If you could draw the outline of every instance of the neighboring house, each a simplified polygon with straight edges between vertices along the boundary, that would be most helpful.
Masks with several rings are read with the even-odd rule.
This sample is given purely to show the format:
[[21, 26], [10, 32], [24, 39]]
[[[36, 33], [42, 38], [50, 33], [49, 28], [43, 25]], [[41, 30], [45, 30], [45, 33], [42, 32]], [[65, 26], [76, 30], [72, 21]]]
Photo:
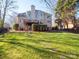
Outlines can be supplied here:
[[19, 27], [23, 29], [28, 28], [25, 26], [29, 24], [31, 28], [32, 24], [40, 24], [47, 25], [48, 29], [51, 30], [52, 28], [52, 15], [43, 11], [39, 10], [36, 10], [34, 5], [31, 6], [31, 11], [27, 11], [27, 14], [26, 12], [24, 13], [19, 13], [17, 17], [18, 18], [16, 22], [18, 25], [19, 23]]

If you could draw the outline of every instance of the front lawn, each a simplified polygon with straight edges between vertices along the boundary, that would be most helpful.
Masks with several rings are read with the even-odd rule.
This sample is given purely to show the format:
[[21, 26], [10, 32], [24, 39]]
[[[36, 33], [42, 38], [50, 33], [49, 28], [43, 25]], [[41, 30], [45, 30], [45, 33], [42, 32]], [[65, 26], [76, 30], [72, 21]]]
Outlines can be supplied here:
[[79, 59], [79, 34], [65, 33], [54, 33], [38, 32], [34, 32], [32, 33], [6, 33], [4, 37], [5, 38], [0, 38], [0, 59]]

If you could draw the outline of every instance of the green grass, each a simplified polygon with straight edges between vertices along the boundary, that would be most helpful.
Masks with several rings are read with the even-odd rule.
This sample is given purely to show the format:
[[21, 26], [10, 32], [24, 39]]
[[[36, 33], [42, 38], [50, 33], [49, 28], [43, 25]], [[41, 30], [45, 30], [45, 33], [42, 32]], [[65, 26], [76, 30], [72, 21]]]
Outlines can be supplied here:
[[79, 34], [65, 33], [54, 33], [38, 32], [34, 32], [30, 34], [26, 33], [6, 33], [4, 37], [5, 38], [0, 38], [0, 59], [79, 59]]

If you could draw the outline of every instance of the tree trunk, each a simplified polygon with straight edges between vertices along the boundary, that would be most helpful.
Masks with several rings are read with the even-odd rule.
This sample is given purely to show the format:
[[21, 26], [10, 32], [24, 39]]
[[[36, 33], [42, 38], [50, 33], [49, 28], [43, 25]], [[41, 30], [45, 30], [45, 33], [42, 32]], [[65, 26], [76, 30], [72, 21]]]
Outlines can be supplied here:
[[68, 28], [68, 23], [67, 25], [67, 30]]
[[3, 17], [2, 28], [4, 27], [5, 18], [6, 14], [7, 4], [8, 3], [7, 0], [5, 2], [4, 12]]

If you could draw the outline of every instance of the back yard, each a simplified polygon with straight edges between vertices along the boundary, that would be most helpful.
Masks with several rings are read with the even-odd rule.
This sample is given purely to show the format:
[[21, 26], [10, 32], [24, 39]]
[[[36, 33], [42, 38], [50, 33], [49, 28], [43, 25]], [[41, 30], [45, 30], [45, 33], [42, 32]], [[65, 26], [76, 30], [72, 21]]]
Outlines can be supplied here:
[[79, 59], [79, 34], [65, 33], [61, 32], [63, 33], [54, 33], [38, 32], [34, 32], [30, 34], [26, 33], [6, 33], [4, 38], [0, 38], [0, 59]]

